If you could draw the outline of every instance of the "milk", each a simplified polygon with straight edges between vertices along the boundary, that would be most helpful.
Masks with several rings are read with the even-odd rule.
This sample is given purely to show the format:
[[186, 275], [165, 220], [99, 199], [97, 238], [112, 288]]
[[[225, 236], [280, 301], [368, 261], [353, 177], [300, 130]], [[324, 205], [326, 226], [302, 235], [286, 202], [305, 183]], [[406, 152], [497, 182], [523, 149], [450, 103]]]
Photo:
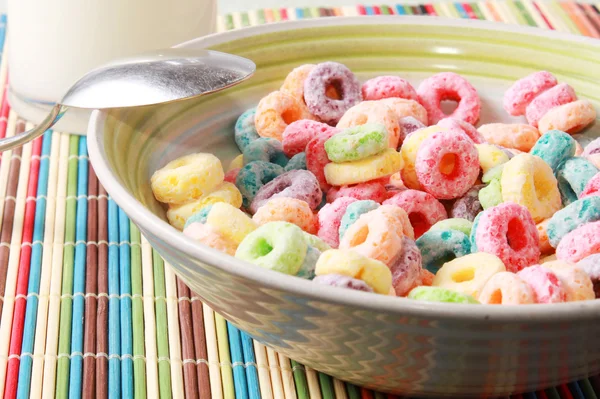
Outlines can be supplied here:
[[[216, 0], [8, 0], [8, 50], [11, 99], [32, 101], [37, 108], [44, 108], [40, 103], [56, 103], [73, 83], [91, 69], [113, 59], [151, 50], [170, 46], [214, 32], [216, 24]], [[23, 112], [31, 112], [30, 118], [37, 119], [32, 110]]]

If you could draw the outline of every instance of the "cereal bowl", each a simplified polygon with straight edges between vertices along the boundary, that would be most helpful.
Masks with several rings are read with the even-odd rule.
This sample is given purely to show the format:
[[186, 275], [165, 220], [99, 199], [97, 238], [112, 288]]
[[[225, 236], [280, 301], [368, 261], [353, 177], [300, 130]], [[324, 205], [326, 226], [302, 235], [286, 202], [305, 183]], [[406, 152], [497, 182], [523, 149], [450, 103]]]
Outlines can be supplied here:
[[[346, 64], [362, 80], [382, 74], [397, 74], [415, 83], [438, 71], [454, 71], [468, 78], [480, 92], [483, 104], [482, 121], [511, 121], [502, 109], [502, 93], [515, 80], [537, 70], [551, 70], [559, 80], [570, 83], [581, 97], [600, 105], [600, 41], [526, 28], [481, 22], [412, 17], [356, 17], [285, 22], [218, 34], [185, 43], [181, 47], [210, 48], [247, 57], [257, 63], [257, 73], [247, 82], [217, 94], [160, 106], [95, 112], [90, 122], [88, 143], [91, 161], [102, 184], [174, 270], [205, 303], [257, 340], [306, 365], [358, 385], [399, 394], [431, 396], [497, 396], [545, 388], [600, 372], [600, 300], [548, 305], [488, 306], [430, 303], [323, 286], [248, 264], [193, 241], [166, 223], [165, 211], [154, 198], [149, 183], [151, 174], [171, 160], [193, 152], [212, 152], [226, 163], [239, 153], [233, 139], [233, 125], [237, 117], [270, 91], [278, 88], [286, 74], [297, 65], [333, 60]], [[584, 141], [599, 135], [597, 123], [579, 138]]]

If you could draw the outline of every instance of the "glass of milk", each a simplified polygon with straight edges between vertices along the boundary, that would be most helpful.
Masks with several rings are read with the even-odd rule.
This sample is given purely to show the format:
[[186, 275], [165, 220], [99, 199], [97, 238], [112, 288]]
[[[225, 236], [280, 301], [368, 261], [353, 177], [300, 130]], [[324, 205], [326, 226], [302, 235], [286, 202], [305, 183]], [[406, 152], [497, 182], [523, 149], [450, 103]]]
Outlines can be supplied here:
[[[216, 28], [216, 0], [8, 0], [8, 36], [9, 102], [21, 117], [35, 123], [43, 119], [53, 103], [59, 101], [73, 83], [90, 70], [113, 59], [162, 48], [170, 47], [179, 43], [214, 32]], [[75, 133], [85, 133], [90, 112], [71, 109], [56, 126], [55, 130]]]

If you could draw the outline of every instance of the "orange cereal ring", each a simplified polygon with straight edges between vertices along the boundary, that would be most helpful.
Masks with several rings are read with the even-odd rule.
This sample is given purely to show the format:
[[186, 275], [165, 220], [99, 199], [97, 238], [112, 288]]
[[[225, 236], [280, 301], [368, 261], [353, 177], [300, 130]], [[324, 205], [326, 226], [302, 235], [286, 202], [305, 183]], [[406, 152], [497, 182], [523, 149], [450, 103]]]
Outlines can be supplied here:
[[309, 205], [304, 201], [298, 199], [285, 197], [277, 197], [269, 200], [259, 208], [252, 218], [259, 225], [263, 225], [270, 222], [277, 221], [282, 221], [292, 223], [296, 225], [308, 233], [313, 234], [317, 234], [318, 222], [317, 218], [313, 213]]
[[389, 137], [389, 147], [396, 149], [400, 138], [400, 127], [396, 116], [392, 109], [380, 101], [364, 101], [347, 110], [337, 124], [337, 128], [345, 128], [362, 125], [369, 123], [376, 123], [383, 124], [387, 129]]
[[540, 137], [540, 132], [533, 126], [525, 124], [513, 124], [491, 123], [480, 126], [477, 130], [481, 133], [488, 143], [498, 145], [507, 148], [514, 149], [525, 152], [530, 151]]
[[550, 220], [550, 218], [544, 220], [536, 225], [539, 236], [539, 243], [540, 251], [542, 255], [548, 255], [554, 253], [554, 248], [550, 244], [547, 233], [547, 226]]
[[288, 124], [301, 119], [309, 119], [310, 115], [303, 110], [298, 99], [282, 91], [274, 91], [261, 99], [256, 109], [255, 122], [255, 126], [258, 134], [262, 137], [274, 138], [281, 141], [283, 133]]
[[551, 130], [560, 130], [570, 134], [577, 133], [596, 120], [596, 111], [593, 105], [588, 100], [578, 100], [552, 109], [545, 114], [539, 121], [538, 126], [539, 130], [542, 134]]
[[284, 92], [298, 99], [298, 102], [305, 115], [310, 116], [310, 118], [304, 118], [307, 119], [317, 119], [309, 111], [304, 100], [304, 82], [309, 74], [316, 65], [312, 64], [304, 64], [292, 70], [286, 77], [280, 89], [280, 91]]
[[532, 288], [516, 274], [509, 272], [499, 272], [492, 276], [483, 287], [477, 299], [484, 304], [499, 305], [497, 304], [507, 305], [530, 304], [535, 303], [535, 297]]
[[382, 103], [389, 107], [393, 111], [397, 118], [399, 120], [405, 117], [411, 116], [413, 117], [425, 125], [429, 124], [428, 123], [427, 111], [420, 103], [414, 100], [409, 99], [397, 98], [393, 97], [379, 100]]

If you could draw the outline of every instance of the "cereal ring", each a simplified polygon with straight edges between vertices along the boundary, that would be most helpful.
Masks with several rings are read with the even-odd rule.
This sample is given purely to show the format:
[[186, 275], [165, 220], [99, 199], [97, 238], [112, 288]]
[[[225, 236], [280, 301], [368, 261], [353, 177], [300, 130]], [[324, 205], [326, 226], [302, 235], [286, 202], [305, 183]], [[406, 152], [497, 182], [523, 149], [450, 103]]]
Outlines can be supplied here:
[[207, 216], [210, 211], [212, 208], [213, 204], [212, 204], [205, 206], [190, 216], [186, 221], [184, 227], [184, 231], [190, 224], [195, 223], [206, 223]]
[[284, 171], [287, 172], [294, 170], [307, 170], [306, 161], [306, 155], [304, 152], [297, 154], [292, 157], [284, 168]]
[[600, 196], [600, 173], [598, 173], [591, 178], [586, 185], [584, 189], [581, 193], [579, 197], [581, 198], [585, 198], [591, 196]]
[[577, 264], [577, 266], [583, 269], [587, 273], [591, 280], [594, 288], [596, 299], [600, 298], [600, 254], [595, 254], [587, 257], [581, 260]]
[[320, 186], [323, 191], [327, 191], [331, 185], [327, 183], [324, 170], [326, 165], [330, 162], [324, 147], [324, 143], [331, 137], [339, 132], [338, 128], [323, 133], [311, 139], [306, 146], [306, 160], [307, 170], [313, 173], [319, 182]]
[[457, 131], [462, 132], [468, 136], [475, 144], [482, 144], [486, 142], [485, 138], [478, 131], [474, 126], [466, 122], [459, 119], [451, 118], [444, 118], [437, 123], [437, 125], [447, 129], [450, 131]]
[[397, 296], [403, 296], [407, 295], [411, 288], [414, 287], [418, 280], [420, 280], [422, 265], [422, 259], [420, 251], [415, 242], [411, 238], [404, 236], [403, 241], [402, 248], [397, 258], [390, 265], [390, 269], [392, 273], [392, 285]]
[[511, 116], [521, 116], [525, 114], [526, 108], [537, 95], [553, 87], [557, 84], [557, 80], [551, 73], [544, 71], [540, 71], [529, 75], [517, 81], [505, 92], [503, 100], [503, 107]]
[[333, 249], [324, 252], [318, 260], [316, 268], [316, 275], [319, 276], [331, 274], [336, 274], [343, 275], [361, 280], [368, 284], [377, 293], [387, 295], [390, 291], [392, 280], [391, 272], [387, 266], [381, 262], [367, 257], [353, 250], [337, 250]]
[[404, 166], [401, 172], [402, 181], [403, 181], [407, 188], [418, 190], [421, 189], [415, 169], [415, 164], [418, 151], [423, 141], [434, 134], [440, 132], [446, 132], [447, 130], [438, 126], [430, 126], [430, 127], [418, 130], [406, 137], [400, 151], [404, 162]]
[[211, 154], [205, 153], [198, 153], [184, 156], [170, 162], [162, 168], [156, 171], [151, 178], [151, 185], [152, 191], [155, 197], [159, 202], [171, 204], [182, 204], [198, 198], [210, 192], [223, 182], [224, 178], [224, 172], [220, 160]]
[[589, 155], [585, 158], [587, 159], [595, 166], [600, 169], [600, 154], [591, 154], [593, 155]]
[[421, 271], [420, 279], [418, 283], [422, 286], [431, 286], [435, 275], [426, 269], [422, 268]]
[[324, 145], [329, 160], [336, 163], [357, 161], [377, 154], [388, 148], [388, 134], [385, 126], [381, 124], [371, 123], [347, 128], [327, 140]]
[[411, 116], [407, 116], [398, 120], [399, 126], [400, 126], [400, 130], [399, 145], [398, 150], [400, 150], [400, 147], [408, 135], [409, 135], [416, 131], [425, 128], [427, 126], [415, 118]]
[[442, 220], [438, 222], [431, 226], [430, 230], [456, 230], [461, 232], [469, 236], [471, 232], [473, 226], [472, 222], [466, 219], [456, 218], [450, 218], [448, 219]]
[[299, 227], [293, 224], [285, 222], [271, 222], [259, 227], [245, 237], [236, 250], [235, 257], [249, 262], [264, 268], [273, 270], [290, 275], [296, 275], [300, 269], [302, 265], [307, 252], [307, 244], [302, 231]]
[[483, 210], [499, 205], [503, 202], [501, 180], [497, 179], [494, 179], [486, 186], [480, 189], [478, 193], [478, 199], [481, 206]]
[[327, 201], [331, 202], [340, 197], [351, 197], [360, 200], [372, 200], [378, 203], [382, 202], [387, 198], [388, 194], [384, 185], [380, 181], [374, 180], [376, 181], [371, 181], [354, 185], [344, 186], [337, 188], [331, 188], [327, 193]]
[[361, 280], [346, 276], [338, 274], [324, 274], [326, 275], [316, 276], [313, 281], [317, 283], [331, 286], [336, 287], [352, 289], [354, 290], [368, 292], [374, 292], [372, 288], [368, 284]]
[[[344, 65], [336, 62], [325, 62], [317, 65], [311, 70], [304, 82], [304, 98], [309, 111], [316, 116], [325, 122], [331, 124], [337, 123], [347, 110], [362, 100], [360, 88], [360, 83], [353, 73]], [[329, 87], [334, 87], [336, 92], [340, 98], [333, 98], [327, 95], [327, 91]]]
[[423, 106], [416, 99], [390, 98], [380, 99], [379, 102], [384, 104], [390, 108], [398, 120], [408, 117], [412, 117], [422, 124], [424, 128], [428, 124], [427, 112]]
[[544, 257], [540, 260], [540, 264], [544, 264], [549, 262], [556, 261], [557, 259], [556, 254], [552, 254]]
[[478, 297], [479, 301], [484, 304], [496, 305], [500, 304], [505, 305], [533, 304], [535, 299], [533, 291], [529, 285], [514, 273], [508, 272], [500, 272], [493, 275], [487, 282], [482, 289]]
[[587, 157], [591, 155], [598, 154], [600, 154], [600, 138], [596, 138], [585, 146], [582, 156]]
[[280, 166], [275, 164], [261, 161], [254, 161], [244, 166], [239, 172], [237, 176], [235, 185], [237, 186], [243, 197], [243, 206], [248, 207], [257, 193], [263, 186], [283, 173], [284, 173], [284, 169]]
[[537, 128], [540, 119], [549, 111], [554, 108], [577, 100], [576, 93], [572, 87], [565, 83], [561, 83], [549, 89], [535, 98], [526, 108], [526, 118], [529, 124]]
[[235, 168], [237, 169], [232, 169], [227, 172], [224, 177], [224, 181], [227, 182], [234, 184], [241, 169], [242, 168]]
[[363, 214], [346, 231], [343, 238], [340, 242], [339, 249], [350, 249], [370, 258], [378, 260], [388, 265], [396, 258], [402, 249], [402, 238], [404, 235], [404, 228], [408, 220], [406, 213], [401, 209], [397, 207], [384, 205], [379, 208]]
[[509, 161], [511, 157], [508, 156], [507, 153], [497, 146], [496, 145], [483, 143], [484, 144], [475, 144], [475, 148], [477, 149], [480, 166], [484, 174], [492, 169]]
[[363, 98], [365, 100], [377, 100], [389, 98], [396, 98], [413, 100], [417, 100], [418, 98], [416, 91], [408, 81], [397, 76], [380, 76], [368, 80], [363, 84], [361, 89]]
[[339, 231], [339, 237], [340, 241], [341, 241], [346, 231], [353, 223], [357, 221], [359, 217], [363, 214], [371, 211], [376, 209], [380, 206], [377, 202], [369, 200], [359, 200], [348, 205], [344, 214], [340, 222]]
[[283, 150], [282, 143], [276, 139], [270, 138], [264, 138], [262, 137], [255, 140], [247, 145], [243, 153], [243, 159], [244, 165], [254, 161], [260, 161], [273, 163], [285, 167], [289, 161]]
[[584, 225], [572, 231], [563, 237], [556, 248], [557, 259], [573, 263], [575, 263], [588, 256], [596, 253], [600, 253], [600, 222], [593, 222]]
[[433, 281], [432, 285], [463, 293], [475, 297], [477, 297], [486, 283], [494, 274], [506, 271], [506, 267], [500, 259], [494, 255], [483, 252], [479, 252], [466, 255], [446, 263], [438, 270]]
[[212, 205], [207, 215], [205, 223], [212, 226], [214, 228], [225, 238], [232, 241], [238, 245], [251, 232], [257, 228], [257, 224], [246, 214], [237, 208], [225, 202], [219, 202]]
[[[313, 64], [305, 64], [293, 69], [286, 77], [280, 89], [280, 91], [284, 92], [296, 98], [305, 115], [310, 115], [312, 116], [304, 100], [304, 83], [309, 73], [314, 69], [315, 65]], [[313, 117], [309, 119], [315, 119]]]
[[600, 220], [600, 197], [594, 196], [574, 201], [569, 205], [555, 213], [550, 220], [547, 229], [547, 233], [551, 246], [556, 248], [562, 238], [570, 232], [587, 223], [598, 221]]
[[358, 161], [339, 163], [330, 163], [325, 166], [324, 171], [327, 183], [336, 186], [349, 185], [361, 183], [387, 176], [402, 170], [403, 163], [401, 155], [395, 149], [389, 148], [378, 154]]
[[228, 168], [228, 172], [235, 169], [241, 169], [244, 165], [243, 154], [240, 154], [234, 158], [230, 163]]
[[315, 248], [308, 245], [307, 250], [303, 263], [300, 268], [296, 276], [304, 279], [313, 280], [315, 277], [316, 264], [322, 252]]
[[539, 132], [544, 133], [551, 130], [560, 130], [570, 134], [576, 133], [582, 130], [596, 120], [596, 111], [593, 105], [588, 100], [578, 100], [552, 109], [543, 116], [538, 123]]
[[552, 130], [543, 134], [538, 140], [530, 152], [533, 155], [539, 156], [543, 160], [550, 166], [552, 170], [556, 172], [560, 164], [569, 158], [575, 155], [577, 142], [567, 133], [557, 130]]
[[527, 283], [533, 291], [535, 303], [558, 303], [565, 302], [567, 298], [567, 295], [562, 283], [555, 273], [547, 267], [539, 265], [535, 265], [523, 269], [517, 273], [517, 276]]
[[567, 205], [577, 200], [578, 196], [582, 193], [588, 183], [599, 171], [593, 164], [586, 159], [581, 157], [570, 157], [557, 168], [556, 175], [559, 189], [563, 205]]
[[274, 91], [261, 99], [256, 109], [255, 122], [255, 126], [258, 134], [262, 137], [273, 138], [281, 141], [283, 132], [288, 125], [295, 121], [303, 119], [310, 119], [310, 115], [305, 114], [302, 109], [299, 100], [292, 96], [281, 91]]
[[550, 219], [545, 219], [545, 220], [537, 224], [536, 227], [538, 231], [539, 239], [539, 245], [541, 254], [544, 255], [552, 254], [554, 252], [554, 248], [550, 244], [547, 232], [548, 223], [550, 222]]
[[234, 129], [234, 137], [236, 144], [241, 152], [243, 152], [247, 145], [260, 137], [256, 129], [255, 124], [255, 120], [256, 108], [250, 108], [239, 116], [236, 122]]
[[430, 230], [417, 239], [416, 243], [421, 252], [422, 256], [423, 267], [435, 274], [442, 265], [450, 260], [464, 256], [471, 252], [471, 247], [469, 237], [460, 231], [454, 230]]
[[[438, 121], [447, 117], [451, 117], [465, 121], [473, 125], [479, 120], [481, 102], [476, 90], [466, 79], [459, 75], [451, 72], [443, 72], [432, 76], [422, 82], [419, 86], [417, 90], [419, 102], [426, 108], [430, 124], [437, 124]], [[440, 109], [441, 101], [449, 100], [458, 102], [458, 107], [448, 116]]]
[[463, 133], [449, 132], [436, 133], [423, 141], [417, 154], [415, 168], [420, 185], [429, 193], [439, 199], [451, 199], [460, 197], [468, 191], [474, 184], [479, 174], [479, 163], [477, 151], [472, 142]]
[[490, 208], [484, 211], [478, 221], [475, 233], [477, 251], [490, 253], [499, 257], [509, 271], [516, 272], [528, 266], [538, 263], [540, 257], [539, 244], [539, 236], [534, 222], [527, 208], [513, 203], [504, 203], [495, 207]]
[[281, 197], [276, 197], [267, 200], [263, 205], [258, 208], [252, 219], [259, 225], [263, 225], [270, 222], [277, 221], [282, 221], [292, 223], [296, 225], [309, 234], [316, 234], [318, 225], [317, 217], [313, 214], [308, 204], [304, 201], [295, 198]]
[[213, 191], [204, 195], [201, 197], [188, 203], [179, 205], [170, 205], [166, 213], [167, 219], [172, 226], [180, 230], [182, 230], [188, 218], [199, 211], [206, 206], [212, 204], [219, 202], [226, 202], [237, 208], [239, 208], [242, 204], [242, 196], [240, 192], [234, 184], [228, 182], [224, 182]]
[[481, 304], [476, 299], [468, 295], [452, 291], [444, 288], [436, 287], [419, 286], [411, 290], [407, 297], [411, 299], [433, 302], [455, 303], [464, 304]]
[[341, 222], [341, 220], [345, 213], [348, 206], [357, 200], [355, 198], [347, 197], [340, 197], [331, 203], [327, 204], [322, 208], [319, 211], [317, 215], [319, 223], [318, 236], [320, 238], [333, 248], [337, 248], [339, 245], [339, 229]]
[[280, 197], [295, 198], [306, 202], [311, 209], [316, 209], [322, 200], [322, 193], [317, 180], [311, 172], [303, 170], [292, 170], [277, 177], [259, 189], [250, 206], [249, 210], [254, 213], [264, 204], [270, 199]]
[[501, 180], [501, 188], [503, 201], [510, 201], [526, 207], [529, 211], [535, 222], [540, 222], [545, 219], [551, 217], [555, 212], [561, 208], [561, 201], [557, 181], [550, 166], [537, 156], [523, 153], [516, 156], [504, 165]]
[[446, 210], [442, 204], [430, 194], [421, 191], [408, 189], [408, 190], [401, 191], [383, 202], [384, 205], [393, 205], [402, 208], [407, 214], [414, 232], [414, 236], [418, 238], [431, 228], [432, 225], [448, 217]]
[[391, 108], [379, 101], [364, 101], [356, 105], [346, 111], [337, 124], [337, 129], [343, 129], [351, 127], [363, 125], [369, 123], [383, 124], [387, 130], [389, 143], [390, 148], [397, 149], [400, 136], [400, 129], [397, 118]]
[[286, 156], [291, 157], [302, 152], [304, 152], [309, 141], [318, 136], [328, 132], [337, 131], [337, 129], [326, 124], [316, 121], [303, 119], [293, 122], [286, 127], [283, 133], [282, 138], [283, 150]]
[[190, 224], [183, 230], [183, 234], [203, 244], [227, 254], [231, 256], [235, 255], [237, 247], [236, 243], [224, 237], [213, 227], [209, 225], [196, 222]]
[[544, 265], [555, 273], [561, 282], [566, 292], [566, 301], [568, 302], [595, 299], [595, 294], [593, 284], [587, 273], [581, 268], [575, 265], [559, 260], [560, 261], [549, 262]]
[[476, 185], [469, 189], [465, 195], [455, 201], [449, 213], [450, 218], [458, 218], [465, 219], [472, 222], [474, 219], [483, 209], [479, 200], [479, 191], [485, 187], [484, 185]]
[[304, 237], [308, 245], [315, 248], [316, 249], [321, 252], [331, 249], [331, 247], [324, 241], [315, 235], [304, 232]]
[[540, 133], [535, 127], [525, 124], [516, 124], [490, 123], [479, 127], [478, 130], [488, 143], [494, 144], [512, 149], [516, 149], [520, 151], [527, 152], [531, 150], [540, 137]]

